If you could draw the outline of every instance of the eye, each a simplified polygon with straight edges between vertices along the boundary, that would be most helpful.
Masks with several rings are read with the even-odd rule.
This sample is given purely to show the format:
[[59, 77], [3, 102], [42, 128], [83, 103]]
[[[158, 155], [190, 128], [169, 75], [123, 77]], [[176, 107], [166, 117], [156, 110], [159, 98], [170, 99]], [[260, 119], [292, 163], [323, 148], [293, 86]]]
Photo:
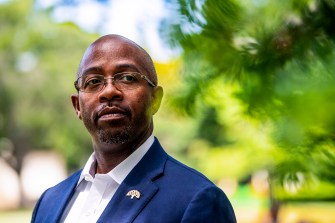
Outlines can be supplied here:
[[99, 85], [103, 84], [103, 78], [102, 78], [98, 76], [95, 76], [91, 77], [87, 77], [85, 80], [84, 84], [84, 88], [90, 88], [95, 87]]
[[130, 73], [120, 73], [119, 75], [115, 76], [115, 80], [119, 82], [125, 83], [126, 84], [130, 84], [137, 83], [138, 81], [137, 77], [134, 74]]

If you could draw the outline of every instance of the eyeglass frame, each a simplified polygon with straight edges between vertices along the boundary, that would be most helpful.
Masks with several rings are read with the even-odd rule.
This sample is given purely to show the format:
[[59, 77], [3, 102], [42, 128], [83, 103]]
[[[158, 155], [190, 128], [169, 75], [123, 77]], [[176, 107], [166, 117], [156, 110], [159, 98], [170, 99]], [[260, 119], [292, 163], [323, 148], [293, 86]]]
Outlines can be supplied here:
[[[115, 74], [111, 77], [104, 77], [104, 76], [100, 74], [96, 74], [95, 76], [98, 76], [103, 77], [104, 81], [103, 83], [103, 87], [100, 90], [94, 91], [89, 92], [81, 90], [79, 86], [78, 85], [78, 80], [84, 77], [89, 75], [84, 75], [77, 78], [78, 79], [74, 82], [74, 86], [78, 92], [90, 93], [94, 93], [102, 91], [106, 86], [107, 84], [107, 80], [110, 79], [112, 80], [112, 84], [119, 90], [115, 84], [115, 75], [125, 74], [138, 75], [139, 75], [140, 79], [142, 79], [146, 80], [148, 84], [152, 87], [156, 87], [157, 85], [152, 82], [148, 77], [138, 72], [120, 72], [122, 73], [117, 73]], [[135, 89], [137, 88], [132, 88]], [[127, 89], [130, 90], [132, 89]]]

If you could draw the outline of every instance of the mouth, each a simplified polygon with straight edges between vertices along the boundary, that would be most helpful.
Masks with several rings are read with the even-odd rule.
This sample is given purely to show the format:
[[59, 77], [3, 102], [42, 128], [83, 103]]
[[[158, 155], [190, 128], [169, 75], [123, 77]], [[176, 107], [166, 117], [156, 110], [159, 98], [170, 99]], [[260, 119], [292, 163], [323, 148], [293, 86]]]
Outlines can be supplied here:
[[118, 107], [105, 107], [105, 108], [101, 110], [98, 114], [98, 120], [101, 121], [118, 121], [122, 119], [124, 119], [128, 117], [128, 112]]

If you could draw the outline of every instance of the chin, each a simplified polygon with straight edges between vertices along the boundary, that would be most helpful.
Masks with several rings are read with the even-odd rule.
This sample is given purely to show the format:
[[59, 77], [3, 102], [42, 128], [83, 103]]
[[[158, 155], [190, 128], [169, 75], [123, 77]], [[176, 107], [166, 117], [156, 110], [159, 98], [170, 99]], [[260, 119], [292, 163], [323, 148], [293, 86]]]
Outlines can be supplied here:
[[120, 130], [115, 130], [110, 131], [103, 129], [98, 130], [98, 137], [100, 141], [100, 142], [108, 144], [123, 144], [127, 143], [130, 139], [132, 134], [132, 130], [131, 126], [128, 126]]

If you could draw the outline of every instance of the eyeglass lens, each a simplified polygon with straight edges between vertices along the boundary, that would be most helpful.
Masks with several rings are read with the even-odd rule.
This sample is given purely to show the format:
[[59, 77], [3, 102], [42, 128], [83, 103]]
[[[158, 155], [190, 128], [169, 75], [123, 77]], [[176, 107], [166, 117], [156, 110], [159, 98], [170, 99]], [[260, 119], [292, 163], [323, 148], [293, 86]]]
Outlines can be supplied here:
[[140, 80], [143, 79], [150, 83], [145, 77], [145, 76], [138, 73], [118, 73], [120, 74], [116, 74], [112, 77], [108, 78], [106, 78], [102, 75], [86, 75], [79, 78], [77, 82], [77, 85], [80, 91], [87, 92], [95, 92], [99, 91], [103, 89], [107, 83], [107, 79], [112, 79], [112, 83], [117, 89], [122, 90], [129, 90], [137, 88], [141, 85]]

